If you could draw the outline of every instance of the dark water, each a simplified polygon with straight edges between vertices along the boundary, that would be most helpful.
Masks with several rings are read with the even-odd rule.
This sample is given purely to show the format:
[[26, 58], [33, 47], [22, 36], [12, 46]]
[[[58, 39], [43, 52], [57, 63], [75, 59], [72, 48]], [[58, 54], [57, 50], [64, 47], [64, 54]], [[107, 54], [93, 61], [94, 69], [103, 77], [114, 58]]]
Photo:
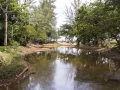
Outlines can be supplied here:
[[[115, 61], [110, 60], [106, 58], [100, 56], [100, 54], [92, 52], [85, 51], [80, 49], [64, 47], [61, 47], [57, 48], [52, 48], [52, 50], [50, 51], [43, 52], [39, 52], [35, 54], [27, 56], [25, 60], [29, 61], [32, 65], [31, 71], [35, 71], [36, 73], [31, 75], [23, 80], [13, 83], [10, 87], [9, 85], [8, 90], [120, 90], [120, 84], [119, 79], [118, 81], [110, 80], [106, 81], [105, 79], [109, 77], [118, 76], [117, 78], [118, 80], [120, 76], [120, 72], [119, 67], [120, 69], [120, 63]], [[7, 90], [3, 88], [2, 88], [1, 90]]]

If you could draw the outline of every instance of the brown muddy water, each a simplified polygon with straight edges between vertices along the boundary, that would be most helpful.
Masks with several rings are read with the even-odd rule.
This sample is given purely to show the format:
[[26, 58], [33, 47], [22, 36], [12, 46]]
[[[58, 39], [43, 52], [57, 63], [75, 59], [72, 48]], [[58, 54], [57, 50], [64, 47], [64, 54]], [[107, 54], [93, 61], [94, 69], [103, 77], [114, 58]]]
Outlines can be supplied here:
[[[14, 83], [6, 88], [5, 87], [1, 88], [0, 89], [1, 90], [120, 90], [120, 81], [119, 76], [120, 78], [120, 62], [116, 61], [113, 61], [107, 58], [101, 56], [100, 53], [90, 52], [91, 51], [86, 51], [79, 49], [71, 47], [59, 47], [57, 48], [51, 48], [51, 51], [40, 52], [34, 53], [36, 54], [29, 55], [25, 57], [25, 60], [31, 63], [32, 66], [31, 71], [33, 71], [36, 73], [30, 75], [26, 78], [20, 81], [18, 81]], [[108, 78], [113, 78], [111, 79]]]

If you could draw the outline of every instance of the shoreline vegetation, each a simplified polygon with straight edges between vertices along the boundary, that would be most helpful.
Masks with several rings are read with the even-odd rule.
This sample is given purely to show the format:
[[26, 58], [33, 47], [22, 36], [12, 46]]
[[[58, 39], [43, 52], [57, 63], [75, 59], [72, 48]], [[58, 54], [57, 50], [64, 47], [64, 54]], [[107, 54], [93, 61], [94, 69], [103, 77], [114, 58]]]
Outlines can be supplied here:
[[[1, 45], [0, 50], [1, 50], [0, 53], [0, 86], [6, 86], [11, 84], [11, 82], [14, 82], [19, 79], [22, 75], [23, 74], [30, 68], [30, 64], [27, 62], [23, 60], [22, 60], [24, 56], [41, 51], [46, 51], [51, 50], [49, 49], [53, 47], [64, 46], [69, 46], [76, 47], [77, 44], [75, 43], [69, 43], [61, 42], [63, 43], [57, 42], [59, 43], [42, 44], [44, 45], [36, 44], [28, 44], [27, 47], [19, 46], [10, 46], [4, 47], [4, 46], [2, 47]], [[110, 50], [106, 48], [91, 46], [81, 46], [83, 45], [79, 46], [78, 48], [89, 51], [98, 52], [104, 57], [114, 60], [120, 60], [120, 56], [119, 53]], [[26, 76], [30, 75], [30, 73], [26, 75]], [[30, 72], [33, 73], [35, 72]]]

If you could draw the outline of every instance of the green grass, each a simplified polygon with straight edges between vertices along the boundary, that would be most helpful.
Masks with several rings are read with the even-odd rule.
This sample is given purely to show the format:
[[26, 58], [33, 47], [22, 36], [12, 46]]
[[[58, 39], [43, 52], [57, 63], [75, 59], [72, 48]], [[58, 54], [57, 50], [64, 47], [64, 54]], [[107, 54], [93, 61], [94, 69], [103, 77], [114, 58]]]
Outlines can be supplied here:
[[20, 73], [25, 67], [25, 63], [23, 62], [15, 62], [17, 63], [13, 63], [9, 65], [3, 67], [0, 71], [0, 79], [2, 80], [3, 79], [7, 79], [12, 77]]
[[112, 40], [111, 42], [110, 40], [110, 44], [117, 44], [117, 41], [116, 40]]
[[11, 51], [10, 47], [0, 46], [0, 52], [3, 52], [10, 53]]
[[[6, 46], [0, 46], [0, 52], [2, 52], [0, 58], [0, 62], [2, 62], [2, 68], [0, 70], [0, 79], [2, 80], [3, 79], [7, 79], [14, 76], [18, 74], [25, 68], [26, 64], [26, 63], [23, 59], [22, 61], [22, 57], [16, 52], [21, 52], [22, 50], [22, 48], [14, 46], [10, 46], [4, 47]], [[3, 55], [2, 57], [2, 53], [7, 53], [8, 55], [5, 59]]]
[[[2, 52], [0, 56], [0, 62], [1, 62], [5, 65], [11, 64], [10, 63], [14, 60], [22, 59], [21, 58], [21, 56], [16, 52], [22, 52], [22, 48], [21, 47], [11, 46], [0, 46], [0, 52]], [[2, 53], [5, 53], [9, 55], [5, 57], [5, 60], [4, 58], [4, 54], [2, 57]], [[16, 59], [16, 58], [17, 58], [18, 59]]]

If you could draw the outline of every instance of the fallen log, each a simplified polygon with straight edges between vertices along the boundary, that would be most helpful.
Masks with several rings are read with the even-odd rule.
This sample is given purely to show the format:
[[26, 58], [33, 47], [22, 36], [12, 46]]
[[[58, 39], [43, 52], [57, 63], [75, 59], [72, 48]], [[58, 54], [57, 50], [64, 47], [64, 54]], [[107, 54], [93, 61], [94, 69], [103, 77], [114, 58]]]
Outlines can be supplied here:
[[20, 80], [20, 81], [26, 78], [31, 75], [36, 73], [34, 70], [33, 72], [27, 73], [26, 74], [24, 77], [18, 79]]
[[26, 67], [19, 75], [17, 75], [15, 79], [17, 79], [25, 73], [29, 68], [30, 67]]

